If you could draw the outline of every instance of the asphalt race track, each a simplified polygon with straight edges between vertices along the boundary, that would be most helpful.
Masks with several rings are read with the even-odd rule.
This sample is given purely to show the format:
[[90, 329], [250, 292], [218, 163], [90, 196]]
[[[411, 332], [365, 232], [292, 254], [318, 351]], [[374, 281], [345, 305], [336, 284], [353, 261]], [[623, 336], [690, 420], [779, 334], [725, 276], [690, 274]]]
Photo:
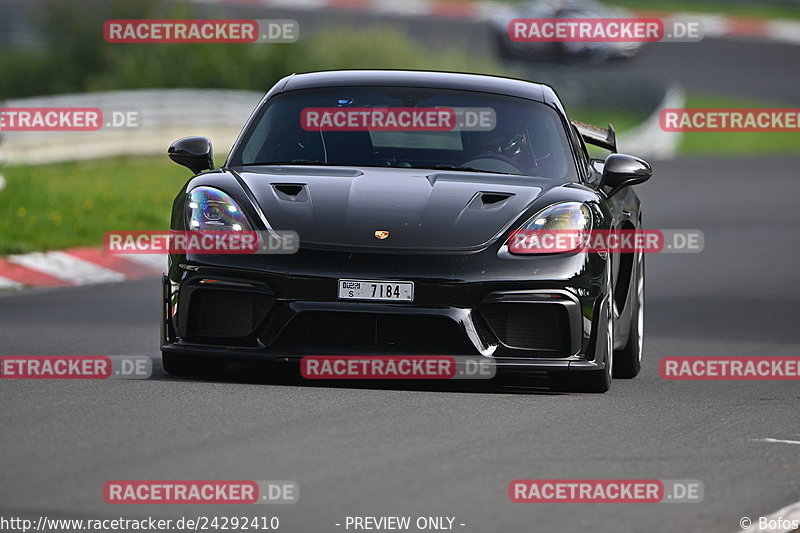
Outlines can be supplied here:
[[[736, 532], [743, 515], [756, 519], [800, 499], [800, 445], [760, 439], [800, 440], [800, 389], [797, 382], [672, 382], [658, 377], [658, 360], [665, 356], [796, 356], [800, 338], [796, 324], [799, 199], [798, 157], [690, 158], [654, 163], [655, 177], [637, 190], [646, 205], [647, 227], [703, 230], [706, 250], [698, 254], [649, 254], [644, 370], [637, 380], [613, 382], [612, 392], [602, 395], [553, 394], [512, 384], [487, 388], [459, 386], [433, 387], [327, 386], [273, 374], [270, 367], [237, 364], [219, 381], [176, 379], [165, 374], [156, 359], [153, 379], [145, 381], [5, 381], [0, 384], [0, 430], [2, 434], [0, 509], [1, 515], [98, 518], [261, 515], [281, 517], [280, 532], [345, 531], [335, 525], [354, 515], [456, 516], [455, 529], [463, 532], [646, 531]], [[40, 291], [0, 295], [1, 346], [4, 355], [61, 354], [158, 355], [158, 280]], [[113, 479], [202, 479], [292, 479], [300, 484], [299, 504], [266, 506], [111, 506], [102, 501], [102, 484]], [[698, 479], [705, 485], [704, 502], [689, 504], [513, 504], [507, 497], [508, 482], [520, 478]], [[759, 45], [716, 40], [695, 46], [713, 48], [717, 69], [691, 61], [675, 73], [685, 85], [754, 98], [763, 90], [792, 105], [800, 98], [800, 72], [796, 68], [773, 78], [746, 79], [734, 87], [724, 65], [736, 64], [740, 74], [781, 70], [757, 51]], [[790, 47], [763, 45], [789, 68]], [[637, 59], [633, 66], [648, 75], [654, 68]], [[647, 54], [669, 55], [667, 47]]]

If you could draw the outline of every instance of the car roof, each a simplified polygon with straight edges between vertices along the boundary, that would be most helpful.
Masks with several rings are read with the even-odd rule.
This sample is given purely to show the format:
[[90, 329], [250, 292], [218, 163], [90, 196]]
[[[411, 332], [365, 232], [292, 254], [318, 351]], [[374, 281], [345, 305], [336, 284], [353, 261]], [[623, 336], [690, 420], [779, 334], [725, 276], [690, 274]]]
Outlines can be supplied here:
[[285, 78], [285, 83], [279, 92], [316, 88], [349, 86], [354, 87], [376, 87], [385, 86], [439, 88], [484, 92], [524, 98], [540, 102], [553, 103], [558, 101], [553, 90], [544, 84], [521, 80], [487, 75], [445, 72], [398, 70], [338, 70], [298, 74], [294, 74]]

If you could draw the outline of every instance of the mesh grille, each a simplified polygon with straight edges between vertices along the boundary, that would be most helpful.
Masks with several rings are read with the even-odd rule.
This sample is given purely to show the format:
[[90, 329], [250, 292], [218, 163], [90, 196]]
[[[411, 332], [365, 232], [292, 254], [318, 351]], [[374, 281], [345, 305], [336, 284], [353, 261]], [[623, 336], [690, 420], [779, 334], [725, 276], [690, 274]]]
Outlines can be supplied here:
[[538, 350], [568, 352], [570, 343], [568, 315], [567, 311], [563, 306], [556, 304], [499, 303], [480, 306], [480, 311], [494, 333], [502, 343], [510, 347]]
[[189, 336], [193, 338], [223, 338], [240, 339], [254, 335], [256, 329], [264, 318], [271, 304], [269, 296], [239, 291], [211, 290], [198, 290], [191, 296], [190, 314], [188, 323], [189, 327]]
[[429, 354], [442, 354], [457, 355], [474, 353], [475, 349], [453, 321], [448, 318], [439, 316], [405, 315], [339, 312], [306, 311], [294, 318], [281, 335], [277, 345], [284, 347], [293, 347], [322, 354], [331, 352], [340, 353], [349, 349], [366, 349], [376, 353]]

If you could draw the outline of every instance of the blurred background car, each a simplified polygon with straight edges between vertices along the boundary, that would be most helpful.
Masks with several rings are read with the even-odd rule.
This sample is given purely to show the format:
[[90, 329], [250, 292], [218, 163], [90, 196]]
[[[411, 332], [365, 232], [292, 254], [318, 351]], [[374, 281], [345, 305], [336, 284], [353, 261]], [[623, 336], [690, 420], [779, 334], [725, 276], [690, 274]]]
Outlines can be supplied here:
[[511, 39], [508, 29], [509, 23], [514, 19], [576, 19], [599, 18], [633, 18], [634, 14], [621, 8], [609, 7], [591, 0], [535, 0], [521, 4], [518, 9], [510, 8], [503, 9], [490, 19], [498, 51], [501, 56], [512, 59], [558, 61], [581, 61], [602, 62], [615, 59], [628, 59], [634, 57], [641, 49], [643, 43], [635, 42], [518, 42]]

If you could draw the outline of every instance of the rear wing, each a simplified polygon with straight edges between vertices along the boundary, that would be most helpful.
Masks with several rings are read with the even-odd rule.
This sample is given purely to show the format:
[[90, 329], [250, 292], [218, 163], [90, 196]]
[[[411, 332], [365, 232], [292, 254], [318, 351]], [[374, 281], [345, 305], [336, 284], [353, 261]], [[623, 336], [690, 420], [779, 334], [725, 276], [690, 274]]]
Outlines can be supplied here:
[[617, 152], [616, 135], [613, 125], [609, 124], [607, 129], [578, 121], [571, 121], [585, 142], [611, 151], [613, 153]]

